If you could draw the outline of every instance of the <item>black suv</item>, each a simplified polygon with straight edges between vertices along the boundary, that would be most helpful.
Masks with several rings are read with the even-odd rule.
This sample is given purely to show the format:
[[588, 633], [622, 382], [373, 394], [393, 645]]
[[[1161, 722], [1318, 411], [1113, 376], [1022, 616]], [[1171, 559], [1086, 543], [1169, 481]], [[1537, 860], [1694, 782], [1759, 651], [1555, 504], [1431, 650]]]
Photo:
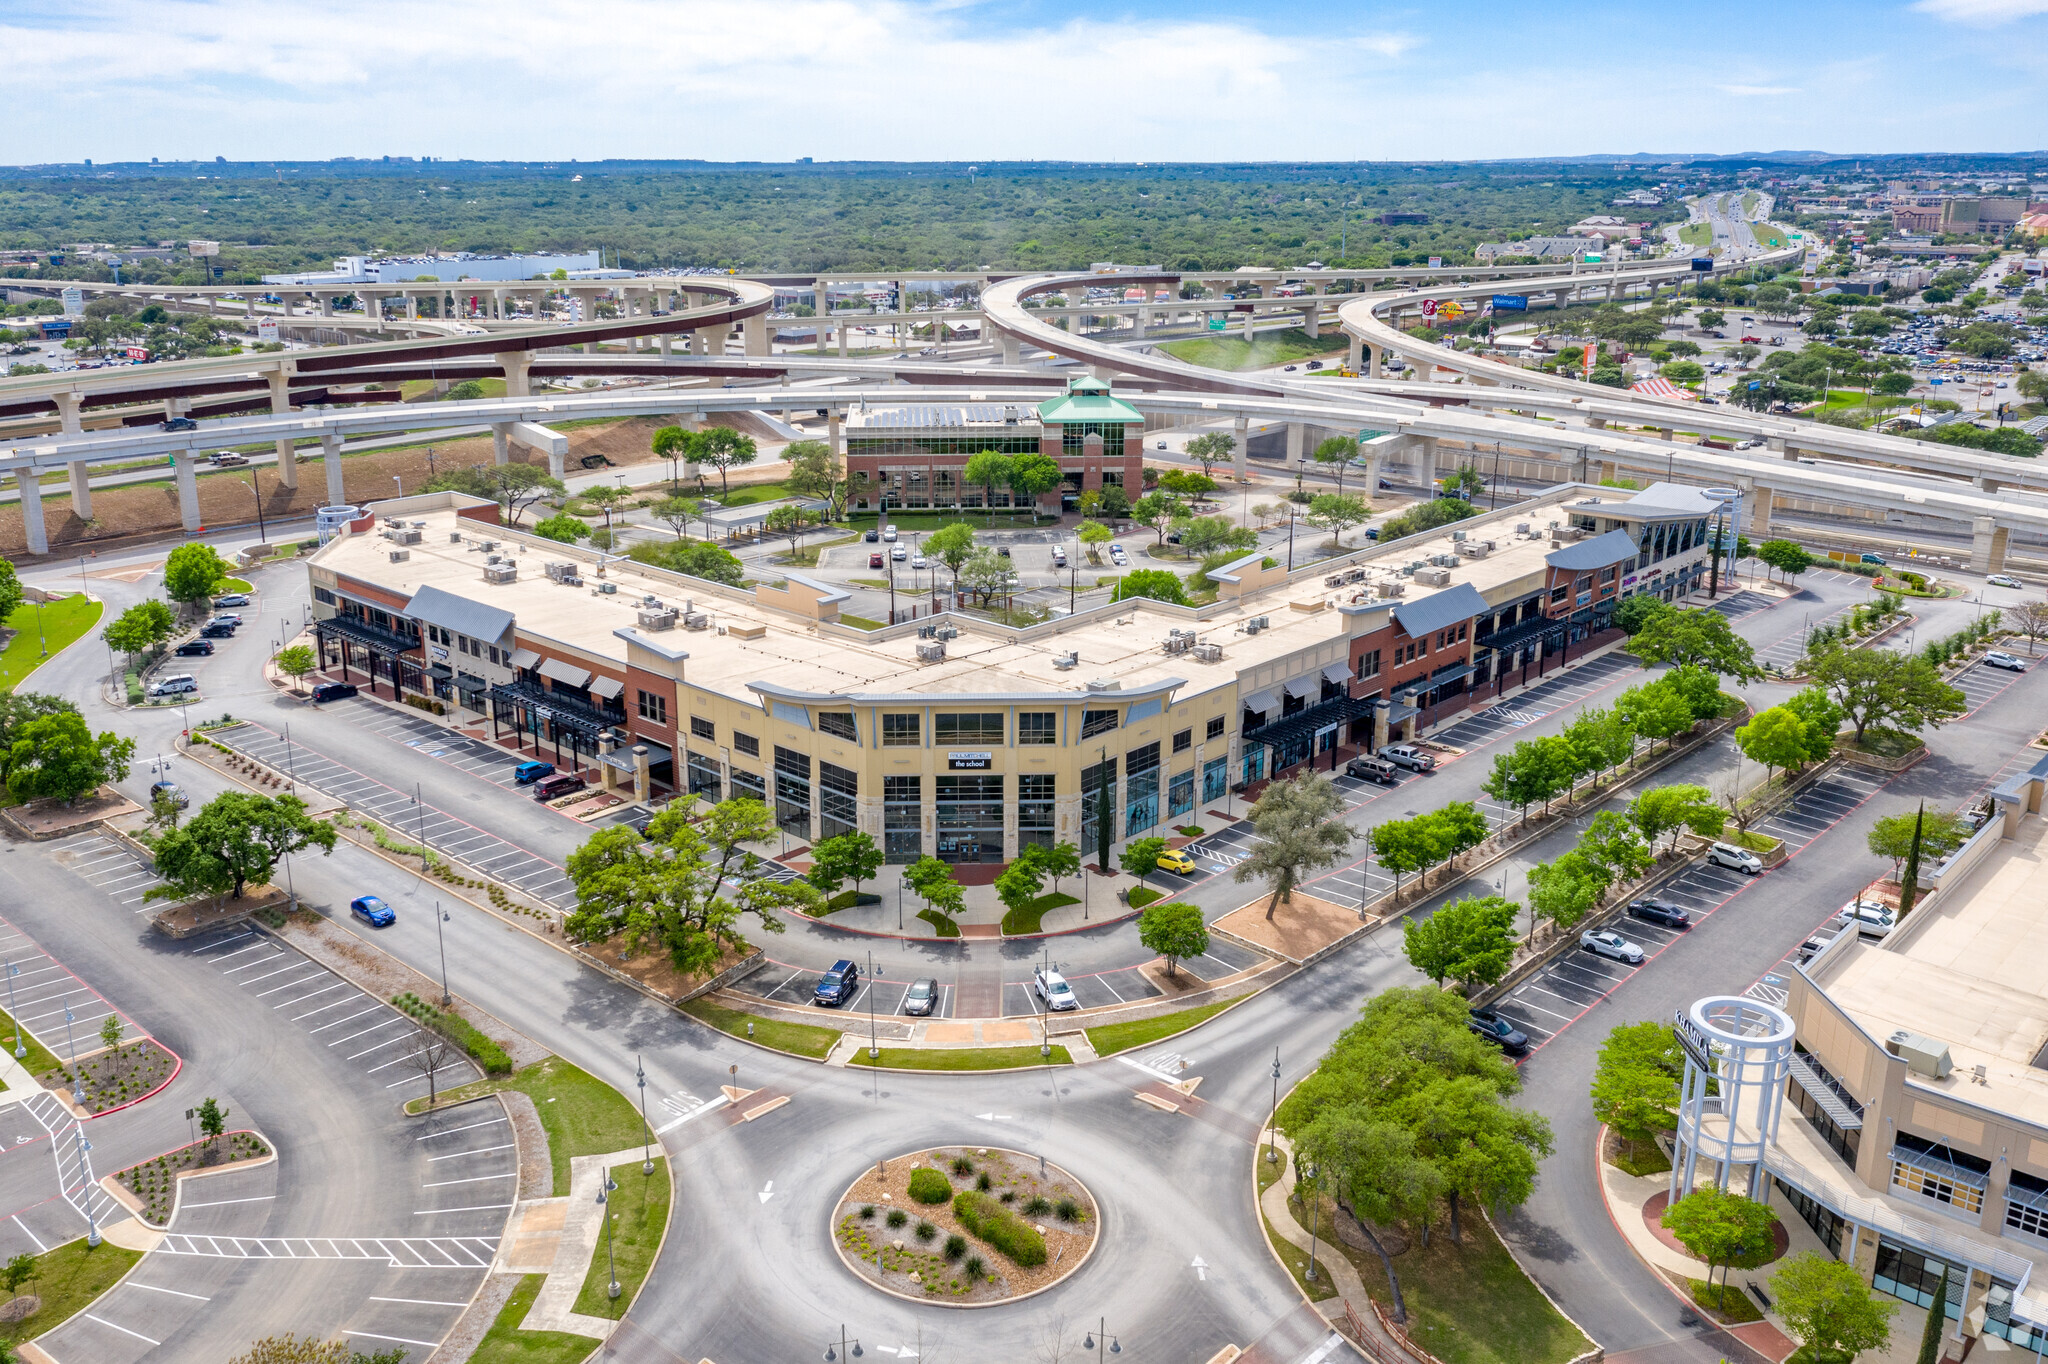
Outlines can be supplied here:
[[174, 652], [178, 656], [203, 656], [212, 655], [215, 651], [215, 646], [210, 640], [202, 639], [196, 639], [180, 644]]
[[1678, 905], [1652, 898], [1635, 899], [1628, 904], [1626, 912], [1630, 917], [1675, 928], [1687, 928], [1690, 923], [1689, 911]]
[[312, 687], [311, 696], [313, 701], [322, 702], [357, 696], [358, 689], [355, 684], [344, 682], [323, 682]]
[[199, 634], [202, 639], [220, 639], [233, 637], [236, 629], [235, 625], [225, 622], [213, 622], [205, 626], [200, 630]]
[[813, 1004], [835, 1007], [848, 1002], [855, 996], [860, 975], [857, 966], [849, 960], [842, 959], [834, 964], [821, 978], [814, 989]]
[[1472, 1032], [1497, 1044], [1509, 1055], [1522, 1056], [1528, 1054], [1530, 1038], [1490, 1008], [1474, 1008], [1469, 1011], [1468, 1026]]

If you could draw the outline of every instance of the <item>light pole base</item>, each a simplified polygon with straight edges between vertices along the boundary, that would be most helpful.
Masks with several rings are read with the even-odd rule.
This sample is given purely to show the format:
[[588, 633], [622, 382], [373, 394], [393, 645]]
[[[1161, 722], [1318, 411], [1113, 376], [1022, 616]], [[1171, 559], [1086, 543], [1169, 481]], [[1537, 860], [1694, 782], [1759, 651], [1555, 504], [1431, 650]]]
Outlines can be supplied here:
[[88, 1248], [96, 1248], [102, 1243], [102, 1238], [95, 1228], [90, 1233], [87, 1239]]
[[651, 1158], [643, 1161], [642, 1171], [643, 1175], [651, 1175], [654, 1171], [655, 1166]]
[[608, 1298], [615, 1300], [621, 1296], [622, 1289], [621, 1285], [618, 1281], [614, 1280], [608, 1284]]

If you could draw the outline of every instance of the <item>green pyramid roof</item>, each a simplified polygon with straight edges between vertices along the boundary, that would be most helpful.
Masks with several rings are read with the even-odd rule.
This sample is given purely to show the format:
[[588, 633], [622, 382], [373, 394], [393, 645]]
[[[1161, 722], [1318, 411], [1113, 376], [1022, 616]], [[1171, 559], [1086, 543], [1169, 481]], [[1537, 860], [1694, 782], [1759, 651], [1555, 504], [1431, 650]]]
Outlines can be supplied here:
[[1128, 404], [1112, 396], [1110, 384], [1092, 375], [1084, 375], [1069, 380], [1067, 392], [1040, 405], [1037, 413], [1042, 423], [1059, 424], [1097, 422], [1143, 424], [1142, 414]]

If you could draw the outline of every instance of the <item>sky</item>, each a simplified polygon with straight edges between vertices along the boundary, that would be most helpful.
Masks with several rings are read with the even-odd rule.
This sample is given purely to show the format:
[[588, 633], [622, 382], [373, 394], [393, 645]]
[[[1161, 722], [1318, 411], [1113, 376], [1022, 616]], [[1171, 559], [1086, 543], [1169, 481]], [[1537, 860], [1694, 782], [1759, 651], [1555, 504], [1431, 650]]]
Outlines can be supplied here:
[[4, 0], [0, 39], [16, 94], [0, 117], [0, 164], [399, 155], [473, 159], [1293, 161], [1448, 160], [1622, 153], [2025, 151], [2048, 148], [2048, 0], [1734, 0], [1705, 7], [1663, 3], [1258, 4], [1195, 0], [1023, 0], [198, 0]]

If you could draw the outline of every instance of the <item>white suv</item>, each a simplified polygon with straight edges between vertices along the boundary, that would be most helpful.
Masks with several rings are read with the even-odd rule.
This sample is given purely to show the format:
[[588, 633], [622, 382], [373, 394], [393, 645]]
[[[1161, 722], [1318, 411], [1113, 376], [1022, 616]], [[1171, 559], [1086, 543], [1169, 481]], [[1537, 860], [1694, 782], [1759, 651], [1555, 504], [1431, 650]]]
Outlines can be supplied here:
[[1764, 869], [1761, 859], [1753, 852], [1728, 843], [1714, 842], [1708, 848], [1705, 859], [1708, 863], [1741, 871], [1750, 875], [1760, 874]]
[[1034, 970], [1034, 990], [1050, 1011], [1068, 1011], [1078, 1009], [1078, 1001], [1067, 981], [1057, 969], [1041, 967]]
[[1844, 906], [1835, 917], [1836, 924], [1844, 929], [1854, 926], [1861, 935], [1883, 939], [1896, 927], [1896, 912], [1892, 907], [1880, 902], [1858, 899]]
[[197, 679], [188, 673], [161, 677], [152, 682], [147, 690], [147, 696], [158, 697], [198, 692]]

